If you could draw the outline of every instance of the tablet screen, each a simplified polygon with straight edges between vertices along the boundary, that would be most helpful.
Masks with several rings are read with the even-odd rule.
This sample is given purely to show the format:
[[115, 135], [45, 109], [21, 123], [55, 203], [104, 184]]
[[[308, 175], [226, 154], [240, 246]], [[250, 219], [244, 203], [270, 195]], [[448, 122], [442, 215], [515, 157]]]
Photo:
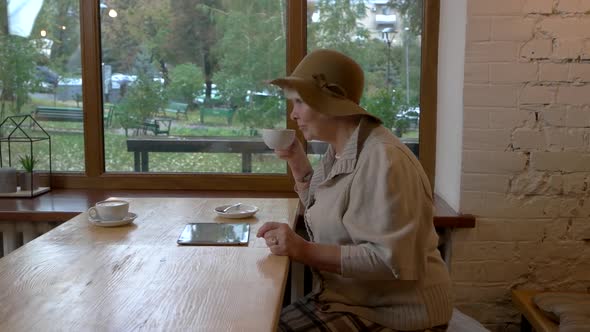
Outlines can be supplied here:
[[183, 245], [247, 245], [249, 237], [249, 224], [243, 223], [189, 223], [185, 227], [179, 237], [177, 243]]

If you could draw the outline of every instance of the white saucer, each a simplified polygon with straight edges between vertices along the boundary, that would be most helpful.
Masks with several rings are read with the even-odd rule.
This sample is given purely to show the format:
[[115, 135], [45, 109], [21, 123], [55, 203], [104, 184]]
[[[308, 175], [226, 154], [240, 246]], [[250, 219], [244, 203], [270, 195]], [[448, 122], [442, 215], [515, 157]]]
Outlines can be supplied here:
[[127, 216], [124, 219], [120, 220], [111, 221], [93, 218], [90, 215], [88, 218], [90, 223], [97, 226], [106, 227], [113, 227], [125, 225], [130, 224], [137, 216], [135, 213], [129, 212]]
[[227, 205], [222, 205], [215, 208], [215, 211], [220, 217], [234, 219], [245, 218], [253, 216], [258, 210], [258, 207], [251, 205], [246, 204], [242, 204], [234, 208], [232, 208], [227, 212], [223, 212], [223, 210], [232, 204], [225, 204]]

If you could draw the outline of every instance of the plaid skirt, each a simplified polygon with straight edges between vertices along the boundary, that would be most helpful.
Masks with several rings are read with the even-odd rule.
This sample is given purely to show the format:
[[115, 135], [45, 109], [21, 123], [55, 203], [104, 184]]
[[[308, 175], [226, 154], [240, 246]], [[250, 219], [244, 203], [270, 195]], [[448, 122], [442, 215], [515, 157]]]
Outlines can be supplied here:
[[[325, 332], [335, 332], [364, 331], [371, 332], [375, 331], [384, 332], [399, 332], [370, 321], [348, 312], [324, 312], [320, 310], [323, 304], [318, 302], [312, 297], [307, 296], [298, 300], [294, 303], [286, 307], [282, 310], [277, 331], [286, 332], [320, 331]], [[446, 331], [447, 325], [428, 329], [422, 331], [442, 332]]]

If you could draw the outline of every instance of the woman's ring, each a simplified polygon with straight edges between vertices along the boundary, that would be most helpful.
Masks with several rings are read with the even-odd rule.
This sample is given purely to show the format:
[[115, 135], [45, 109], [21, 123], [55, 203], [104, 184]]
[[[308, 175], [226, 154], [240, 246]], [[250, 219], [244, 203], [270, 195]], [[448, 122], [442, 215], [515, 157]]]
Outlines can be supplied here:
[[278, 243], [278, 239], [275, 237], [271, 237], [269, 240], [269, 242], [273, 245], [277, 245]]

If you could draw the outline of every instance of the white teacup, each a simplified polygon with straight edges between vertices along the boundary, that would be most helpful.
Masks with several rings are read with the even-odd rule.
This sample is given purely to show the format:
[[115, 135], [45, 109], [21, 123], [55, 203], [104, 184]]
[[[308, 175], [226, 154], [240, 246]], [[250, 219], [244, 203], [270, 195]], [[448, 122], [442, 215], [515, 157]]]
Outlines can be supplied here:
[[292, 143], [295, 137], [295, 130], [291, 129], [262, 129], [262, 136], [265, 143], [269, 148], [274, 149], [285, 149], [289, 147]]
[[88, 211], [91, 218], [109, 221], [115, 221], [124, 219], [128, 215], [129, 209], [129, 202], [121, 200], [107, 200], [105, 201], [101, 201], [96, 203], [94, 207], [91, 207]]

